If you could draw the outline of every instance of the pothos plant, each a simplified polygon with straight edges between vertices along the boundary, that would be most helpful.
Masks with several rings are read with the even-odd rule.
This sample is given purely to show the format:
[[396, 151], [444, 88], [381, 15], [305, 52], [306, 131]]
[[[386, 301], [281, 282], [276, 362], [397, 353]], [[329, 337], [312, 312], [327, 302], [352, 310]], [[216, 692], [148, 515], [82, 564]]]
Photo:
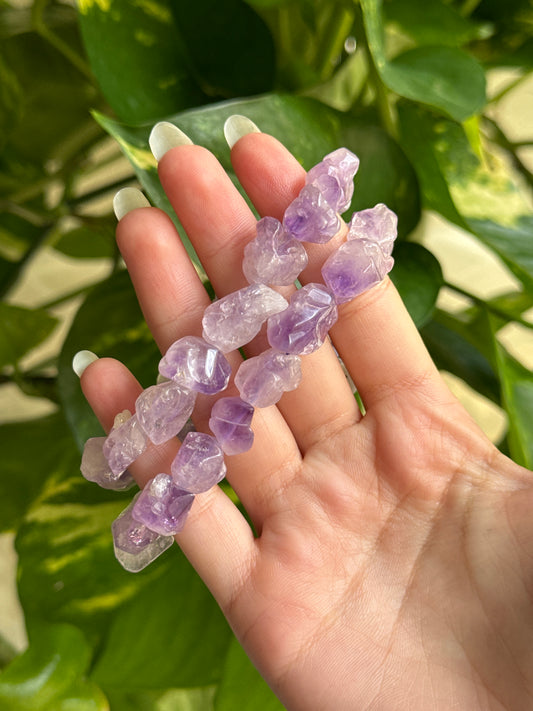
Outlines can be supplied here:
[[[245, 657], [211, 597], [176, 546], [138, 576], [124, 572], [113, 557], [109, 526], [125, 504], [124, 495], [100, 490], [79, 476], [80, 449], [84, 440], [100, 430], [82, 395], [70, 365], [73, 354], [83, 347], [125, 361], [145, 387], [153, 382], [158, 356], [114, 246], [112, 216], [91, 214], [91, 201], [137, 179], [154, 203], [170, 211], [146, 142], [151, 126], [161, 118], [176, 122], [194, 141], [211, 149], [233, 176], [221, 126], [229, 115], [240, 112], [280, 139], [307, 169], [333, 148], [346, 145], [362, 159], [351, 211], [384, 202], [398, 213], [400, 234], [392, 277], [436, 362], [507, 412], [508, 428], [499, 446], [519, 463], [533, 467], [533, 374], [503, 347], [497, 334], [511, 321], [532, 329], [526, 313], [533, 305], [533, 218], [527, 207], [533, 176], [521, 159], [523, 144], [513, 143], [492, 117], [498, 102], [528, 76], [533, 67], [532, 11], [527, 0], [390, 0], [194, 0], [101, 0], [12, 2], [0, 1], [0, 293], [0, 386], [16, 384], [24, 393], [53, 401], [56, 412], [44, 418], [1, 425], [0, 523], [3, 531], [16, 531], [19, 591], [29, 638], [29, 649], [18, 657], [5, 639], [0, 643], [0, 705], [2, 709], [225, 710], [282, 708]], [[437, 258], [412, 236], [424, 210], [432, 210], [485, 244], [516, 278], [516, 289], [487, 300], [444, 277]], [[109, 278], [33, 309], [19, 307], [10, 295], [24, 271], [41, 250], [50, 248], [80, 260], [97, 257], [108, 259]], [[81, 303], [57, 358], [25, 367], [25, 356], [57, 328], [56, 306], [78, 299]], [[515, 69], [514, 76], [497, 95], [486, 98], [486, 71], [500, 67]], [[130, 176], [106, 179], [106, 167], [119, 150], [131, 161]], [[461, 294], [466, 307], [449, 312], [435, 303], [442, 287]], [[101, 180], [95, 188], [82, 187], [97, 170]], [[98, 149], [113, 137], [115, 148]]]

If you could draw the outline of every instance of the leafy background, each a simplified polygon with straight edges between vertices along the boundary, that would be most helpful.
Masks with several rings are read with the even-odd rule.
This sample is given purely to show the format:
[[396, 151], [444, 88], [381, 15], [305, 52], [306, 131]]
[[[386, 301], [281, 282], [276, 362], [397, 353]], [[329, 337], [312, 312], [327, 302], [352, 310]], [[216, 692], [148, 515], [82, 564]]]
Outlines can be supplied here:
[[[210, 147], [233, 176], [221, 128], [227, 115], [242, 113], [282, 140], [307, 169], [332, 149], [345, 144], [361, 157], [352, 211], [384, 201], [399, 214], [400, 237], [392, 276], [438, 365], [507, 415], [498, 446], [521, 464], [533, 467], [533, 373], [508, 344], [509, 328], [531, 332], [533, 299], [532, 175], [526, 162], [530, 140], [514, 141], [496, 121], [500, 104], [530, 78], [533, 65], [533, 11], [526, 0], [278, 0], [81, 0], [0, 0], [0, 394], [34, 399], [41, 416], [20, 422], [16, 411], [4, 411], [1, 426], [0, 530], [16, 534], [17, 586], [30, 644], [21, 654], [8, 639], [0, 639], [0, 705], [2, 709], [166, 711], [280, 710], [281, 706], [247, 660], [205, 588], [176, 547], [139, 575], [126, 574], [114, 560], [108, 526], [126, 503], [124, 494], [98, 490], [79, 476], [80, 447], [100, 430], [82, 397], [69, 363], [81, 347], [122, 359], [146, 386], [153, 382], [158, 357], [115, 247], [109, 198], [118, 187], [139, 181], [153, 202], [168, 209], [146, 141], [155, 120], [172, 119], [196, 142]], [[482, 244], [512, 277], [509, 289], [488, 298], [441, 267], [443, 247], [424, 226], [436, 224], [460, 227], [459, 259], [470, 260], [472, 243]], [[32, 266], [53, 254], [78, 276], [64, 287], [59, 277], [54, 298], [30, 298]], [[505, 69], [505, 80], [487, 96], [487, 80]]]

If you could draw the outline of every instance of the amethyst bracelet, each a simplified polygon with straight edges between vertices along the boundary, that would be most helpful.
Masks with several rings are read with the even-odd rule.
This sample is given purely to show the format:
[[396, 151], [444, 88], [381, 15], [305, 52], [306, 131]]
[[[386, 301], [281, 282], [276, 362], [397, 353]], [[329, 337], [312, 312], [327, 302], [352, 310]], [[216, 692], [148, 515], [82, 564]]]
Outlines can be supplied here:
[[[359, 159], [344, 147], [327, 156], [308, 172], [304, 188], [287, 209], [281, 222], [269, 216], [258, 221], [256, 237], [244, 248], [243, 272], [250, 285], [211, 303], [204, 312], [202, 337], [186, 336], [173, 343], [159, 362], [159, 382], [143, 391], [136, 401], [134, 415], [126, 411], [117, 415], [109, 436], [90, 438], [85, 445], [80, 468], [84, 477], [108, 489], [123, 490], [135, 484], [127, 468], [144, 452], [149, 442], [157, 446], [179, 435], [182, 444], [167, 473], [157, 473], [112, 524], [115, 555], [123, 567], [132, 573], [143, 569], [171, 545], [174, 535], [182, 529], [195, 496], [218, 484], [226, 475], [225, 456], [249, 451], [254, 441], [251, 426], [254, 408], [277, 404], [283, 393], [297, 388], [301, 380], [301, 357], [320, 348], [338, 317], [338, 307], [380, 282], [393, 267], [392, 249], [397, 233], [397, 216], [383, 204], [353, 214], [344, 243], [332, 253], [321, 268], [324, 284], [310, 283], [293, 292], [289, 302], [272, 287], [293, 285], [309, 259], [302, 242], [327, 243], [342, 227], [341, 215], [351, 202]], [[232, 369], [224, 354], [248, 344], [265, 325], [270, 349], [241, 363], [233, 379], [240, 396], [220, 396], [213, 404], [209, 421], [210, 434], [195, 431], [190, 424], [198, 392], [211, 396], [227, 389]]]

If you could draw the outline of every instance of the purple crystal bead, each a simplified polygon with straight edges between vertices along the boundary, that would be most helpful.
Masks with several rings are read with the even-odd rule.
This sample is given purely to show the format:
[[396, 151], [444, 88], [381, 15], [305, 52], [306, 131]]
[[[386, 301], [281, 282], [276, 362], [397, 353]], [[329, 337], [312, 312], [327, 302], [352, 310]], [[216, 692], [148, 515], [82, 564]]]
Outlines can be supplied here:
[[288, 308], [284, 311], [271, 317], [268, 321], [267, 328], [267, 336], [270, 345], [282, 353], [300, 355], [307, 355], [318, 349], [324, 341], [332, 325], [336, 322], [338, 315], [337, 307], [333, 295], [327, 288], [320, 284], [310, 283], [295, 292], [292, 296]]
[[148, 439], [145, 433], [141, 427], [135, 414], [118, 427], [112, 429], [107, 437], [103, 447], [103, 453], [107, 460], [112, 473], [117, 476], [126, 470], [128, 466], [138, 458], [146, 448]]
[[212, 408], [209, 426], [217, 439], [224, 452], [229, 455], [238, 454], [249, 450], [253, 443], [253, 433], [250, 426], [252, 419], [254, 408], [239, 397], [225, 397], [218, 400]]
[[154, 444], [162, 444], [178, 434], [188, 420], [193, 410], [196, 398], [196, 393], [192, 392], [181, 385], [172, 381], [168, 381], [150, 387], [143, 391], [136, 401], [136, 413], [139, 423], [146, 434]]
[[350, 300], [379, 283], [392, 268], [394, 261], [391, 256], [384, 254], [379, 244], [366, 239], [354, 239], [341, 245], [323, 264], [321, 272], [325, 283], [334, 295], [337, 305]]
[[307, 266], [308, 260], [307, 252], [301, 243], [289, 234], [278, 220], [272, 217], [266, 217], [257, 222], [257, 237], [245, 246], [242, 269], [245, 276], [249, 283], [257, 283], [272, 284], [280, 286], [292, 284], [303, 269]]
[[318, 188], [314, 185], [308, 184], [302, 189], [299, 195], [289, 206], [284, 215], [283, 226], [293, 237], [301, 241], [320, 243], [327, 242], [338, 233], [341, 227], [341, 221], [335, 209], [330, 206]]
[[350, 222], [346, 240], [360, 239], [358, 238], [366, 239], [379, 244], [385, 256], [390, 256], [392, 252], [394, 242], [397, 236], [397, 226], [398, 220], [397, 215], [384, 204], [380, 203], [371, 208], [354, 213]]
[[278, 293], [264, 284], [253, 284], [230, 294], [225, 297], [210, 304], [205, 310], [202, 322], [204, 339], [215, 345], [224, 352], [236, 349], [246, 344], [256, 336], [265, 320], [271, 315], [283, 310], [287, 307], [287, 301]]
[[346, 148], [340, 148], [325, 156], [323, 160], [311, 169], [306, 176], [306, 183], [317, 187], [330, 207], [337, 212], [341, 213], [348, 209], [353, 195], [354, 187], [353, 179], [359, 167], [359, 158]]
[[267, 407], [278, 402], [284, 392], [296, 389], [300, 383], [302, 375], [301, 370], [301, 359], [296, 355], [288, 355], [277, 351], [273, 349], [269, 349], [258, 356], [253, 357], [242, 362], [235, 376], [235, 384], [239, 391], [242, 399], [255, 407]]
[[222, 391], [227, 387], [231, 373], [231, 366], [221, 351], [201, 338], [193, 336], [186, 336], [173, 343], [159, 363], [159, 373], [163, 376], [182, 384], [186, 388], [209, 395]]
[[171, 546], [174, 540], [172, 536], [162, 536], [149, 529], [143, 524], [132, 518], [132, 510], [140, 494], [139, 493], [125, 510], [115, 520], [112, 525], [112, 531], [115, 555], [120, 564], [129, 572], [138, 572], [143, 569]]
[[84, 447], [81, 462], [81, 472], [86, 480], [96, 483], [103, 488], [114, 490], [124, 490], [130, 488], [135, 482], [127, 470], [117, 476], [112, 473], [107, 460], [103, 453], [103, 445], [107, 437], [95, 437], [87, 440]]
[[161, 535], [174, 535], [182, 529], [194, 499], [194, 495], [181, 489], [174, 484], [171, 476], [161, 472], [151, 480], [140, 493], [133, 508], [132, 515], [134, 519], [143, 524], [152, 531]]
[[189, 432], [185, 438], [171, 466], [171, 471], [174, 482], [180, 488], [195, 494], [206, 491], [221, 481], [226, 476], [226, 466], [224, 460], [224, 454], [217, 440], [211, 435], [198, 432]]

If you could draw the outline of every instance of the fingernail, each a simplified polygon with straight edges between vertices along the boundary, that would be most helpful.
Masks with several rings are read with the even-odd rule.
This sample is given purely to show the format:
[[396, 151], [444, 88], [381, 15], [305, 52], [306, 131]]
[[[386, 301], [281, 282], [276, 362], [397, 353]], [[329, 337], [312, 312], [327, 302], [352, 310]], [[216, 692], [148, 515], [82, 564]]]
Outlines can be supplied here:
[[231, 149], [240, 138], [249, 133], [261, 133], [260, 129], [248, 118], [242, 115], [231, 115], [226, 121], [224, 125], [224, 135], [228, 144]]
[[163, 121], [156, 124], [152, 130], [149, 139], [149, 144], [152, 152], [157, 161], [161, 160], [165, 153], [174, 147], [182, 145], [190, 145], [193, 143], [189, 137], [172, 123]]
[[137, 208], [150, 206], [150, 204], [142, 192], [136, 188], [130, 187], [125, 187], [116, 193], [113, 200], [113, 207], [117, 220], [121, 220], [129, 212]]
[[72, 363], [72, 367], [77, 376], [81, 378], [82, 374], [90, 364], [96, 360], [98, 360], [98, 356], [92, 352], [88, 350], [82, 350], [75, 354]]

